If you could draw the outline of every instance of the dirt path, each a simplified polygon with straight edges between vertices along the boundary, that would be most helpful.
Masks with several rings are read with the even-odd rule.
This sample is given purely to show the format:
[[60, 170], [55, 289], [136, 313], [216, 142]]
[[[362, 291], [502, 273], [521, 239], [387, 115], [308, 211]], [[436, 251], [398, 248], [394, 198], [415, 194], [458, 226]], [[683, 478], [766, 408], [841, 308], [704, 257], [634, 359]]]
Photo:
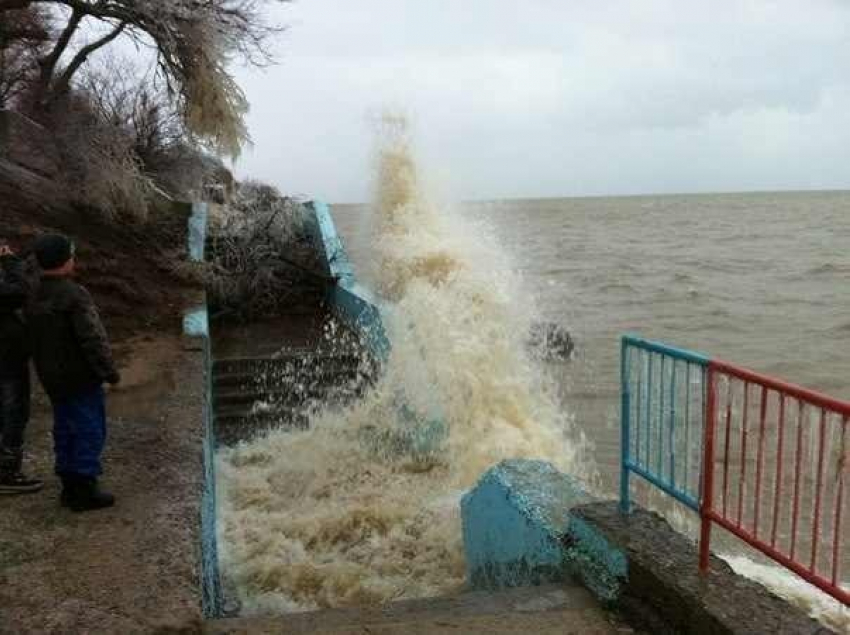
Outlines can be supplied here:
[[58, 504], [59, 484], [52, 474], [51, 418], [43, 397], [38, 399], [29, 431], [27, 469], [48, 482], [43, 492], [36, 495], [0, 498], [0, 633], [95, 633], [194, 632], [201, 625], [197, 567], [199, 546], [199, 494], [201, 486], [201, 445], [202, 361], [200, 353], [186, 351], [178, 335], [160, 335], [141, 338], [119, 347], [119, 358], [130, 360], [123, 365], [124, 386], [108, 395], [109, 435], [105, 457], [104, 485], [118, 497], [115, 509], [75, 515]]

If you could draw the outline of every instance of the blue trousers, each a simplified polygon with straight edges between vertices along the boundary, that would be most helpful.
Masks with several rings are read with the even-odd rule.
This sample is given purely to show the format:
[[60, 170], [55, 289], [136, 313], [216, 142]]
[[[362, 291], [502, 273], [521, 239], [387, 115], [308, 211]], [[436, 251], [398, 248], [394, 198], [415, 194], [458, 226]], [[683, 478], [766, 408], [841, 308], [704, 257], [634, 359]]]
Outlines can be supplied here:
[[72, 397], [52, 400], [54, 416], [54, 436], [55, 470], [58, 475], [74, 475], [97, 477], [102, 473], [101, 456], [106, 441], [106, 425], [105, 400], [103, 388], [99, 386], [90, 390]]

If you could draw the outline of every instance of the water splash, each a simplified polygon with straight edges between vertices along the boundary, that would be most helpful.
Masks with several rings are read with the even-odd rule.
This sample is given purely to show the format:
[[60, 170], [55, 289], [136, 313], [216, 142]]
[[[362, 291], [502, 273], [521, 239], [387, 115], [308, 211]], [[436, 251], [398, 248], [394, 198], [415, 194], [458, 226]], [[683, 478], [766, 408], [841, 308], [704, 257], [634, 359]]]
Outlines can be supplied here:
[[[387, 304], [383, 316], [393, 347], [381, 381], [364, 399], [344, 411], [327, 411], [314, 416], [309, 431], [275, 431], [251, 443], [221, 451], [218, 461], [221, 563], [226, 576], [235, 585], [246, 613], [379, 603], [397, 599], [452, 593], [463, 585], [464, 572], [458, 498], [490, 465], [509, 457], [543, 458], [574, 474], [595, 479], [591, 446], [581, 435], [571, 435], [572, 420], [559, 405], [554, 384], [526, 351], [525, 342], [535, 314], [521, 280], [486, 228], [472, 225], [429, 200], [420, 179], [403, 118], [393, 117], [382, 120], [374, 204], [371, 211], [375, 268], [369, 273], [370, 283]], [[400, 442], [399, 431], [411, 424], [425, 430], [427, 452], [411, 451], [411, 443]], [[430, 434], [428, 426], [436, 423], [446, 435]]]

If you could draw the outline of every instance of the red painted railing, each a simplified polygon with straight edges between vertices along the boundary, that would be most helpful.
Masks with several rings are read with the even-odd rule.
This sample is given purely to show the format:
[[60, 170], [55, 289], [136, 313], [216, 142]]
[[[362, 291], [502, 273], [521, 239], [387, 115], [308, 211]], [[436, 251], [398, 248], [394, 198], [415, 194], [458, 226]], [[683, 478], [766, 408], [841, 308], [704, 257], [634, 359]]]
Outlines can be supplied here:
[[708, 367], [701, 512], [700, 567], [705, 572], [708, 567], [712, 524], [717, 524], [845, 604], [850, 604], [850, 590], [841, 583], [842, 560], [848, 557], [841, 548], [847, 537], [842, 534], [842, 522], [848, 505], [844, 482], [850, 474], [849, 403], [723, 362], [711, 360]]

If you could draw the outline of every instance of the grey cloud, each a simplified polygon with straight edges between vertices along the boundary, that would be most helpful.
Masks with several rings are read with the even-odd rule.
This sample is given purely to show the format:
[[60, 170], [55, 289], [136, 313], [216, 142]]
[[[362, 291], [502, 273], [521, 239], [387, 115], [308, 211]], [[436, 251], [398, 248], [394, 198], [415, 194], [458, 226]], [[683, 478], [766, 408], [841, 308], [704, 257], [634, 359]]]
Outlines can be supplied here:
[[848, 183], [846, 165], [850, 143], [850, 5], [840, 2], [673, 2], [654, 0], [607, 2], [532, 0], [521, 3], [498, 0], [365, 0], [357, 4], [319, 0], [304, 0], [277, 10], [277, 17], [292, 26], [278, 46], [282, 64], [264, 73], [238, 70], [253, 106], [249, 121], [256, 145], [239, 166], [240, 172], [262, 176], [286, 190], [338, 200], [361, 200], [368, 195], [371, 145], [368, 115], [387, 105], [412, 113], [417, 138], [430, 170], [458, 197], [484, 197], [812, 187], [839, 187]]

